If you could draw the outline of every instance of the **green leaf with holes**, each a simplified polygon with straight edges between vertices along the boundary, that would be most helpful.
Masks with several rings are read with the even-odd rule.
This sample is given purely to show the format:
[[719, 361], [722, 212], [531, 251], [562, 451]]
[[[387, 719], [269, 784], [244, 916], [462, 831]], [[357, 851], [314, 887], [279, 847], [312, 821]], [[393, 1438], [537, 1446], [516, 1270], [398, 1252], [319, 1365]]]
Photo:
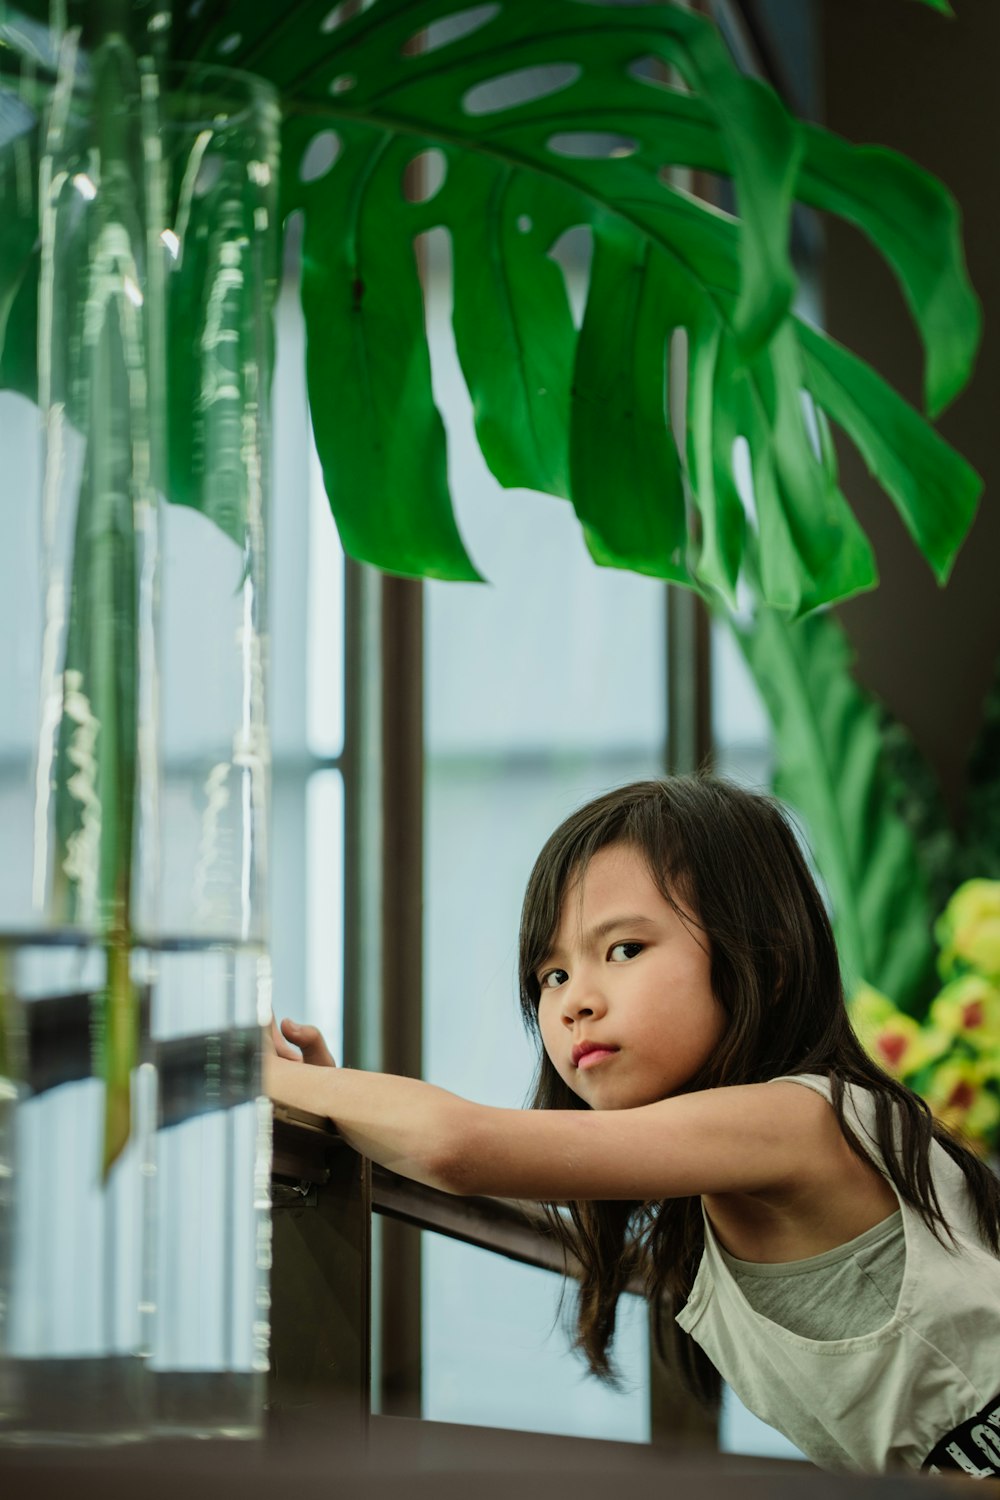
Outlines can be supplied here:
[[411, 150], [406, 140], [380, 139], [365, 132], [345, 152], [345, 163], [307, 216], [303, 244], [302, 296], [307, 332], [307, 375], [316, 441], [326, 484], [346, 551], [393, 572], [457, 579], [477, 577], [460, 540], [448, 496], [444, 427], [431, 395], [430, 369], [417, 264], [412, 243], [405, 236], [387, 234], [379, 189], [399, 195]]
[[900, 154], [881, 147], [851, 146], [831, 133], [810, 124], [804, 127], [805, 151], [798, 189], [802, 201], [854, 223], [884, 256], [894, 272], [921, 337], [925, 352], [924, 399], [929, 413], [935, 417], [964, 386], [971, 374], [982, 330], [981, 307], [968, 279], [961, 248], [960, 217], [954, 198], [937, 179]]
[[803, 360], [804, 381], [827, 416], [850, 434], [874, 476], [891, 496], [907, 528], [942, 583], [947, 579], [955, 555], [954, 538], [965, 533], [972, 522], [983, 485], [977, 473], [869, 366], [831, 339], [800, 323], [797, 329]]
[[[443, 470], [443, 445], [427, 446], [436, 426], [430, 387], [407, 380], [406, 424], [424, 458], [402, 491], [388, 478], [392, 438], [384, 412], [400, 409], [390, 372], [424, 367], [424, 333], [418, 317], [401, 312], [388, 334], [384, 318], [413, 274], [404, 260], [416, 235], [440, 225], [451, 235], [456, 346], [470, 391], [482, 450], [501, 482], [570, 495], [598, 560], [680, 579], [688, 579], [682, 473], [664, 422], [664, 338], [655, 291], [673, 274], [690, 277], [704, 211], [659, 179], [664, 164], [684, 160], [684, 142], [664, 138], [670, 95], [628, 71], [642, 57], [676, 68], [703, 99], [725, 149], [746, 213], [731, 301], [721, 311], [742, 350], [760, 348], [787, 309], [791, 286], [785, 256], [791, 179], [799, 146], [791, 123], [773, 95], [735, 72], [713, 27], [683, 10], [663, 7], [647, 14], [560, 2], [529, 12], [522, 7], [386, 4], [384, 0], [331, 33], [329, 67], [291, 85], [299, 96], [285, 132], [284, 206], [305, 216], [304, 302], [311, 341], [317, 329], [323, 357], [309, 369], [314, 428], [335, 513], [348, 549], [396, 570], [468, 576], [459, 566], [419, 565], [429, 535], [443, 536], [446, 490], [429, 526], [430, 498], [413, 490]], [[625, 329], [612, 351], [608, 337], [614, 321], [591, 294], [580, 336], [573, 326], [566, 286], [550, 252], [568, 230], [583, 227], [593, 235], [600, 267], [616, 242], [638, 245], [639, 286], [633, 301], [651, 321], [642, 350], [629, 349]], [[402, 181], [407, 164], [431, 149], [439, 154], [445, 180], [429, 199], [408, 202]], [[364, 288], [348, 314], [389, 340], [381, 361], [385, 386], [368, 380], [374, 338], [359, 326], [345, 339], [337, 287]], [[322, 127], [335, 129], [340, 153], [329, 171], [313, 180], [311, 155]], [[364, 348], [364, 381], [345, 381], [344, 352]], [[336, 215], [336, 230], [317, 255], [310, 223]], [[603, 131], [624, 98], [632, 102], [627, 134]], [[390, 279], [376, 273], [391, 223], [396, 266]], [[620, 404], [606, 401], [620, 358], [627, 369]], [[467, 30], [448, 39], [441, 22], [464, 12]], [[268, 70], [283, 39], [269, 32]], [[664, 200], [686, 210], [663, 215]], [[376, 537], [371, 498], [379, 497]]]
[[[246, 20], [242, 5], [216, 12], [197, 40], [203, 54], [239, 35], [234, 57], [273, 76], [286, 99], [284, 203], [306, 219], [305, 302], [311, 341], [323, 344], [309, 375], [313, 417], [333, 507], [349, 550], [399, 571], [446, 573], [455, 542], [444, 488], [427, 493], [427, 479], [445, 471], [430, 385], [405, 382], [405, 407], [386, 369], [381, 387], [352, 378], [349, 349], [371, 349], [375, 338], [350, 325], [391, 316], [396, 369], [424, 368], [425, 339], [412, 305], [392, 311], [412, 282], [409, 262], [381, 236], [410, 245], [427, 230], [444, 228], [450, 239], [456, 340], [484, 454], [499, 480], [569, 496], [596, 560], [686, 582], [734, 601], [747, 526], [732, 459], [737, 438], [748, 442], [766, 598], [793, 615], [872, 586], [878, 578], [871, 550], [839, 487], [822, 409], [810, 419], [801, 402], [810, 370], [799, 325], [784, 315], [787, 281], [769, 234], [785, 233], [791, 196], [849, 217], [884, 250], [916, 315], [927, 351], [929, 403], [937, 410], [967, 378], [979, 334], [978, 308], [962, 266], [955, 207], [939, 184], [893, 153], [866, 153], [814, 128], [792, 126], [769, 92], [734, 75], [710, 25], [671, 6], [627, 8], [557, 2], [531, 7], [378, 0], [359, 13], [291, 6], [283, 23]], [[703, 206], [663, 178], [666, 165], [704, 169], [734, 178], [739, 220]], [[570, 229], [588, 234], [593, 248], [581, 327], [574, 328], [566, 287], [553, 262]], [[402, 498], [393, 480], [394, 411], [406, 412], [422, 476]], [[841, 425], [865, 448], [860, 402], [850, 421], [853, 373], [841, 367], [838, 391], [823, 387]], [[430, 194], [404, 192], [406, 162], [426, 165], [434, 152], [444, 180]], [[303, 173], [318, 135], [333, 131], [340, 153], [324, 174]], [[952, 558], [969, 524], [965, 505], [949, 510], [940, 528]], [[318, 41], [306, 73], [298, 65], [297, 27], [319, 19]], [[680, 455], [667, 414], [686, 399], [679, 418], [689, 435]], [[910, 487], [923, 511], [937, 500], [916, 476]], [[308, 226], [318, 217], [327, 227], [321, 256]], [[664, 85], [667, 65], [684, 76], [686, 90]], [[379, 281], [376, 268], [391, 253], [395, 270]], [[345, 287], [364, 291], [345, 312]], [[935, 529], [924, 513], [914, 534]], [[431, 536], [442, 542], [422, 565]]]
[[[651, 253], [649, 243], [627, 233], [603, 236], [595, 247], [587, 306], [579, 341], [575, 377], [579, 387], [571, 429], [572, 492], [591, 552], [600, 560], [690, 583], [686, 560], [686, 525], [680, 469], [669, 426], [664, 419], [666, 395], [663, 312], [670, 289], [662, 284], [668, 273], [661, 260]], [[608, 494], [628, 495], [628, 506], [608, 507]]]
[[[927, 407], [936, 413], [968, 379], [980, 333], [979, 309], [963, 269], [956, 206], [938, 182], [894, 153], [850, 144], [790, 118], [771, 90], [738, 74], [712, 22], [678, 5], [615, 6], [572, 0], [470, 4], [470, 0], [294, 0], [277, 10], [242, 0], [202, 0], [172, 32], [175, 59], [223, 60], [272, 79], [283, 101], [282, 211], [304, 217], [303, 300], [307, 316], [309, 400], [328, 493], [347, 550], [392, 572], [462, 578], [477, 576], [453, 521], [443, 426], [433, 398], [418, 259], [421, 235], [443, 229], [452, 261], [454, 334], [484, 456], [499, 480], [570, 498], [596, 560], [677, 580], [733, 602], [749, 534], [758, 533], [768, 601], [793, 615], [872, 586], [878, 577], [871, 551], [838, 486], [823, 410], [861, 447], [941, 576], [967, 530], [978, 481], [915, 415], [895, 430], [923, 433], [909, 457], [894, 435], [875, 457], [864, 366], [819, 347], [789, 314], [788, 219], [793, 199], [844, 216], [872, 239], [893, 268], [925, 344]], [[732, 179], [738, 218], [702, 204], [682, 190], [675, 168], [711, 172]], [[591, 245], [591, 261], [566, 254], [573, 239]], [[69, 18], [91, 15], [84, 0], [67, 0]], [[184, 462], [176, 463], [172, 488], [184, 500]], [[183, 436], [184, 401], [177, 402], [174, 429]], [[571, 311], [571, 292], [585, 303], [581, 321]], [[940, 506], [954, 485], [960, 503]], [[919, 468], [932, 455], [932, 480]]]
[[39, 270], [36, 247], [38, 219], [37, 193], [38, 163], [36, 114], [16, 94], [0, 89], [0, 202], [4, 207], [0, 220], [0, 386], [34, 398], [38, 392], [35, 371], [35, 304]]
[[[806, 384], [796, 324], [788, 324], [777, 337], [768, 357], [745, 369], [728, 349], [729, 362], [716, 387], [716, 400], [741, 409], [740, 431], [747, 443], [761, 557], [760, 577], [762, 598], [793, 614], [804, 613], [833, 598], [846, 597], [872, 585], [877, 578], [872, 551], [837, 484], [836, 470], [829, 447], [822, 448], [811, 438], [800, 392]], [[716, 463], [719, 470], [732, 462], [730, 453], [716, 445]]]

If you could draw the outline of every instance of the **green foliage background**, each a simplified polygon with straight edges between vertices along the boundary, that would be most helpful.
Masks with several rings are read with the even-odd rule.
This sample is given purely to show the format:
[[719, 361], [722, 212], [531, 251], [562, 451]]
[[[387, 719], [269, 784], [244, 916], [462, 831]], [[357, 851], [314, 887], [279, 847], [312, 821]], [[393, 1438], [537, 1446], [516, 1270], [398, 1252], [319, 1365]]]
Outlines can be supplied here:
[[[569, 0], [473, 5], [466, 0], [378, 0], [364, 8], [296, 0], [278, 9], [242, 0], [216, 0], [176, 16], [160, 62], [220, 62], [257, 72], [277, 86], [283, 109], [282, 215], [304, 215], [302, 286], [311, 413], [330, 501], [347, 552], [394, 573], [451, 578], [478, 576], [456, 527], [447, 481], [444, 428], [434, 403], [414, 239], [433, 227], [448, 230], [454, 261], [454, 331], [484, 456], [499, 480], [569, 498], [595, 560], [682, 582], [732, 606], [745, 565], [748, 523], [733, 478], [733, 439], [747, 438], [753, 463], [762, 599], [793, 616], [875, 585], [872, 550], [839, 486], [826, 420], [846, 431], [890, 496], [939, 579], [945, 578], [973, 516], [981, 484], [969, 466], [871, 368], [794, 315], [788, 227], [794, 200], [854, 222], [883, 253], [914, 316], [925, 348], [925, 409], [935, 416], [968, 379], [980, 332], [980, 311], [964, 270], [956, 205], [940, 183], [895, 152], [852, 145], [792, 118], [771, 88], [739, 74], [712, 22], [677, 5], [612, 6]], [[53, 62], [46, 0], [7, 8], [0, 65], [17, 74], [26, 124], [0, 151], [0, 189], [16, 209], [0, 226], [0, 329], [7, 313], [0, 382], [30, 393], [35, 224], [27, 161], [36, 144], [22, 71], [29, 52], [36, 80]], [[583, 325], [577, 330], [553, 248], [569, 228], [589, 231], [594, 249]], [[670, 431], [667, 350], [676, 329], [687, 334], [685, 445], [680, 452]], [[676, 168], [722, 174], [732, 179], [737, 217], [696, 201], [670, 178]], [[410, 202], [403, 179], [428, 150], [439, 153], [445, 180], [429, 200]], [[107, 9], [94, 0], [67, 0], [66, 19], [92, 47]], [[192, 333], [188, 310], [199, 303], [177, 282], [172, 322]], [[318, 135], [337, 153], [327, 171], [310, 171]], [[183, 400], [172, 403], [176, 450], [185, 451]], [[806, 390], [817, 408], [818, 442], [801, 396]], [[130, 8], [137, 27], [148, 6]]]

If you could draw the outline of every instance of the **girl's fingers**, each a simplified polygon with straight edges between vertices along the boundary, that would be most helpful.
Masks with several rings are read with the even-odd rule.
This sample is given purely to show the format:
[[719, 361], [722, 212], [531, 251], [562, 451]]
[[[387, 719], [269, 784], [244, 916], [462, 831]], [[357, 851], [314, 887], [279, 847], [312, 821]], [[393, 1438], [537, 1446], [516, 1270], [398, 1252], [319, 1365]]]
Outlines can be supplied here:
[[298, 1050], [289, 1045], [272, 1015], [271, 1027], [265, 1031], [265, 1049], [268, 1053], [282, 1057], [288, 1060], [297, 1061], [301, 1060]]
[[299, 1023], [287, 1019], [282, 1022], [282, 1030], [286, 1038], [300, 1049], [303, 1060], [311, 1065], [335, 1067], [336, 1063], [328, 1048], [322, 1035], [316, 1027]]

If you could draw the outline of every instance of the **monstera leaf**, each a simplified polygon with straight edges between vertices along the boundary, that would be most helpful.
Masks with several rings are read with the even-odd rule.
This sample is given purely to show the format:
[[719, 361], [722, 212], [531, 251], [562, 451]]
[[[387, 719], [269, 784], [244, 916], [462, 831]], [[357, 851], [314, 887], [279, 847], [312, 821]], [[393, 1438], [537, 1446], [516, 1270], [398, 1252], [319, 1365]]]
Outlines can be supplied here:
[[[451, 238], [455, 337], [484, 456], [499, 481], [569, 497], [596, 560], [672, 579], [733, 603], [749, 530], [759, 533], [761, 589], [770, 605], [795, 615], [872, 586], [878, 576], [870, 547], [838, 485], [826, 418], [854, 440], [940, 579], [945, 578], [977, 505], [979, 478], [870, 368], [789, 313], [788, 217], [795, 199], [855, 222], [888, 259], [926, 347], [926, 407], [936, 414], [968, 378], [979, 336], [979, 309], [963, 270], [955, 205], [940, 184], [902, 157], [796, 124], [770, 89], [737, 73], [712, 23], [676, 5], [613, 6], [569, 0], [469, 5], [468, 0], [375, 0], [370, 5], [293, 0], [279, 9], [239, 0], [201, 0], [174, 23], [173, 56], [238, 65], [274, 81], [283, 103], [282, 211], [304, 216], [302, 294], [307, 324], [309, 400], [329, 497], [347, 551], [399, 574], [476, 577], [456, 527], [447, 483], [444, 427], [433, 400], [416, 238], [443, 227]], [[557, 248], [571, 228], [590, 235], [592, 254], [583, 324], [575, 326]], [[700, 202], [676, 184], [676, 167], [730, 177], [738, 218]], [[741, 438], [750, 446], [756, 516], [749, 524], [733, 478], [733, 446]], [[666, 413], [683, 398], [686, 439], [679, 452]], [[432, 190], [413, 178], [432, 152], [444, 177]], [[88, 25], [92, 7], [68, 0], [68, 19]], [[175, 318], [173, 337], [191, 336]]]
[[0, 384], [34, 398], [38, 390], [35, 372], [38, 262], [37, 248], [38, 224], [37, 201], [37, 113], [14, 94], [0, 87], [0, 202], [4, 207], [0, 220]]

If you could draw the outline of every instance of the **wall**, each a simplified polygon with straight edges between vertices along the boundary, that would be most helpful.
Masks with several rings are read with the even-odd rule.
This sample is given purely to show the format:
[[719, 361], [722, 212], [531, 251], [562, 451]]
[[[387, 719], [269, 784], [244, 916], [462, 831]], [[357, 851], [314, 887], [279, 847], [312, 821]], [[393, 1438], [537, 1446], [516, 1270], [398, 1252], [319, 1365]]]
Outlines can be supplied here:
[[[853, 141], [882, 143], [900, 149], [945, 181], [963, 206], [969, 271], [985, 308], [986, 332], [974, 381], [939, 422], [939, 430], [975, 465], [987, 483], [979, 514], [946, 588], [939, 589], [898, 518], [853, 451], [842, 448], [844, 487], [876, 549], [883, 581], [878, 590], [843, 607], [840, 615], [858, 651], [858, 677], [907, 725], [940, 778], [953, 813], [960, 806], [965, 764], [1000, 648], [997, 572], [1000, 561], [1000, 458], [996, 446], [1000, 376], [1000, 264], [996, 252], [1000, 219], [996, 150], [997, 59], [1000, 55], [1000, 8], [990, 0], [957, 0], [954, 21], [910, 0], [826, 0], [821, 20], [826, 124]], [[910, 401], [920, 403], [921, 357], [917, 338], [889, 271], [855, 231], [831, 222], [827, 237], [826, 310], [828, 331], [872, 362]]]

